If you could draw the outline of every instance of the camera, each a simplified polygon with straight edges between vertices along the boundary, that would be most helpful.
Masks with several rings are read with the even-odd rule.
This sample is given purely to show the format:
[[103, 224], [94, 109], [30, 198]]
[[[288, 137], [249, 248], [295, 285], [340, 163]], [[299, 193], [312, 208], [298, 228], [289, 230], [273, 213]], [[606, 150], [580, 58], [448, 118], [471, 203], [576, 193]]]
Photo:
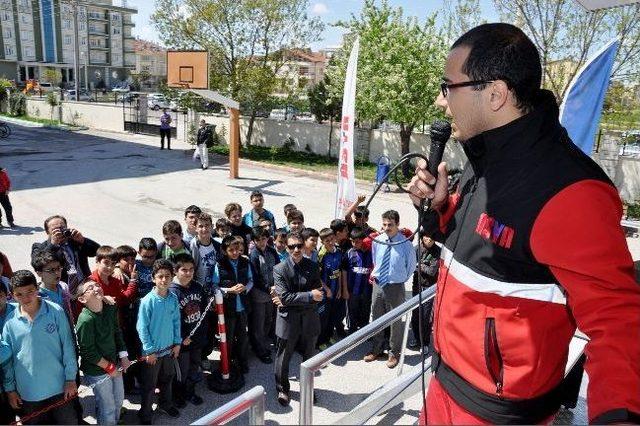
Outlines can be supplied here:
[[66, 228], [61, 231], [63, 236], [66, 238], [71, 238], [72, 232], [70, 229]]

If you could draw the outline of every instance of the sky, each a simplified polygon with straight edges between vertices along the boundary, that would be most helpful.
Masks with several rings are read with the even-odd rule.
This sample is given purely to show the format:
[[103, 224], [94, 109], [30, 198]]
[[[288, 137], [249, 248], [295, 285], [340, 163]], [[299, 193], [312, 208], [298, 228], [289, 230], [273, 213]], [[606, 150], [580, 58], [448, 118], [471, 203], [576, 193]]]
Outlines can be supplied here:
[[[310, 46], [314, 51], [324, 47], [334, 47], [341, 45], [342, 29], [330, 26], [340, 20], [348, 20], [352, 14], [359, 15], [365, 0], [311, 0], [309, 10], [310, 16], [318, 16], [325, 22], [326, 27], [321, 39]], [[155, 0], [128, 0], [128, 5], [137, 7], [138, 13], [134, 18], [136, 25], [133, 32], [135, 36], [151, 41], [160, 42], [157, 33], [149, 19], [154, 10]], [[406, 16], [415, 16], [422, 19], [443, 8], [443, 0], [387, 0], [390, 5], [396, 7], [402, 7]], [[483, 18], [490, 22], [498, 21], [497, 16], [491, 0], [480, 0]]]

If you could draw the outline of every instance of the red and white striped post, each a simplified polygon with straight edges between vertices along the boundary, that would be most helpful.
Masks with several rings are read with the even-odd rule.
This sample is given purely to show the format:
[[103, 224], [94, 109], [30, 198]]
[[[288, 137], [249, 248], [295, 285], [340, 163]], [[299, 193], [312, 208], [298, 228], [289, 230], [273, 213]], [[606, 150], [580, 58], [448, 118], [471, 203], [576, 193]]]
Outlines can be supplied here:
[[220, 340], [220, 373], [223, 379], [228, 380], [230, 377], [229, 357], [227, 340], [226, 335], [226, 330], [224, 312], [223, 295], [221, 290], [217, 289], [215, 293], [216, 312], [218, 316], [218, 332]]

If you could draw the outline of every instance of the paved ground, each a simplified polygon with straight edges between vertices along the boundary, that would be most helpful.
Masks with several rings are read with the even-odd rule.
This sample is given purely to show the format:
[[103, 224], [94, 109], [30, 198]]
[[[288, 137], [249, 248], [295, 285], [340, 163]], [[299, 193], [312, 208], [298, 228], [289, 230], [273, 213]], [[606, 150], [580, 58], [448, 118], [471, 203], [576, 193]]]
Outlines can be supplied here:
[[[217, 217], [221, 217], [226, 202], [237, 201], [247, 208], [249, 192], [258, 187], [266, 195], [266, 207], [275, 212], [278, 223], [282, 221], [282, 206], [293, 202], [305, 212], [307, 225], [318, 229], [327, 226], [332, 217], [336, 186], [329, 181], [312, 177], [302, 171], [294, 173], [241, 164], [241, 179], [228, 180], [228, 170], [223, 159], [214, 160], [209, 170], [202, 172], [192, 160], [187, 144], [175, 143], [172, 151], [159, 151], [156, 139], [144, 136], [93, 132], [68, 132], [12, 125], [14, 135], [9, 139], [0, 141], [0, 166], [7, 168], [13, 180], [14, 189], [11, 195], [18, 229], [0, 228], [0, 250], [8, 254], [14, 269], [28, 268], [30, 247], [33, 242], [44, 240], [43, 219], [53, 214], [63, 214], [69, 221], [69, 225], [78, 229], [85, 235], [103, 244], [113, 245], [128, 244], [135, 246], [141, 237], [150, 236], [160, 239], [162, 223], [170, 218], [182, 221], [184, 208], [191, 204], [199, 205]], [[315, 423], [332, 423], [351, 410], [375, 389], [395, 376], [395, 371], [388, 370], [382, 362], [366, 365], [360, 360], [367, 348], [361, 346], [323, 370], [316, 380], [318, 402], [314, 410]], [[267, 419], [270, 424], [298, 423], [298, 382], [292, 381], [292, 406], [284, 409], [275, 402], [272, 368], [253, 358], [245, 390], [259, 383], [267, 389]], [[392, 193], [381, 195], [371, 207], [371, 223], [376, 226], [383, 211], [393, 207], [400, 212], [402, 226], [415, 227], [416, 214], [405, 195]], [[201, 387], [200, 392], [207, 402], [201, 407], [187, 406], [178, 420], [162, 417], [157, 422], [169, 424], [183, 424], [194, 420], [231, 399], [237, 395], [220, 396]], [[413, 397], [401, 407], [373, 420], [382, 423], [415, 423], [420, 405], [420, 397]], [[125, 419], [130, 422], [137, 422], [132, 410], [139, 408], [137, 396], [125, 402], [130, 411]], [[628, 240], [634, 259], [640, 259], [640, 245], [637, 238]], [[92, 413], [93, 397], [84, 390], [82, 400], [88, 414]], [[407, 365], [417, 365], [419, 358], [415, 352], [409, 351]], [[300, 359], [293, 358], [292, 373], [297, 374]], [[576, 423], [587, 422], [583, 415], [573, 418]], [[369, 194], [370, 186], [362, 186], [358, 191]]]

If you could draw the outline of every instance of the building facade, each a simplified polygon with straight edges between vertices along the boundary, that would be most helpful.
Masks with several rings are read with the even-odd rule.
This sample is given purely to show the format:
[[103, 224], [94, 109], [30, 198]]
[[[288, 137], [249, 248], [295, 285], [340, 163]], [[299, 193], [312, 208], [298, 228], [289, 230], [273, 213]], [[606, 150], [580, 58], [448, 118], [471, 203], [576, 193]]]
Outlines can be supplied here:
[[276, 96], [285, 95], [290, 91], [301, 91], [304, 97], [306, 94], [306, 90], [318, 84], [324, 77], [325, 70], [328, 63], [329, 58], [324, 51], [314, 52], [309, 49], [296, 49], [284, 52], [283, 57], [283, 64], [278, 71], [276, 76], [280, 82], [280, 87], [277, 88]]
[[136, 39], [134, 43], [136, 65], [135, 70], [135, 74], [148, 73], [149, 79], [144, 83], [149, 87], [155, 87], [161, 82], [167, 80], [167, 51], [162, 47], [152, 42], [140, 39]]
[[[63, 84], [70, 86], [75, 80], [74, 64], [75, 34], [74, 6], [71, 1], [51, 0], [0, 0], [0, 41], [2, 45], [0, 52], [0, 76], [21, 83], [29, 79], [40, 80], [46, 70], [52, 68], [60, 70]], [[137, 13], [136, 9], [127, 6], [126, 3], [119, 5], [113, 0], [80, 0], [78, 4], [77, 26], [79, 55], [80, 81], [81, 87], [92, 88], [110, 88], [127, 79], [131, 70], [135, 68], [135, 57], [132, 15]]]

